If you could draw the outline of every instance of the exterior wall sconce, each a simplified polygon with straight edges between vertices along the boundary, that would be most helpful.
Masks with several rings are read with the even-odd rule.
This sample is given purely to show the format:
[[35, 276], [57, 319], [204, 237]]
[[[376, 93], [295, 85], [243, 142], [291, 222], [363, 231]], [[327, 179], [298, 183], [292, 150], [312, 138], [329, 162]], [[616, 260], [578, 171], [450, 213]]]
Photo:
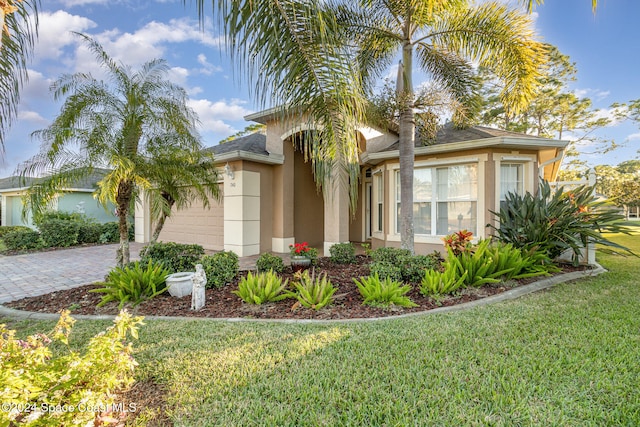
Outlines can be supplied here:
[[232, 179], [234, 179], [234, 172], [230, 164], [228, 163], [227, 162], [224, 168], [224, 169], [226, 176]]

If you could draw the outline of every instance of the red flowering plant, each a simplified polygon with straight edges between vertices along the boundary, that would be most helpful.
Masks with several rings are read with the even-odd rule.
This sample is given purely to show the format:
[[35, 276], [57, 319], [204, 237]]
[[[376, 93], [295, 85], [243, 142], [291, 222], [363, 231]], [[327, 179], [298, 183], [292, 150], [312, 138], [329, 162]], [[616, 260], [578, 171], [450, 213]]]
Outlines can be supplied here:
[[462, 230], [448, 235], [442, 239], [444, 241], [446, 250], [451, 249], [452, 253], [457, 256], [464, 252], [468, 252], [472, 250], [472, 243], [473, 233], [466, 230]]
[[296, 243], [289, 245], [290, 253], [291, 256], [301, 256], [305, 257], [309, 259], [313, 262], [317, 259], [318, 254], [316, 248], [310, 247], [306, 241], [301, 243]]

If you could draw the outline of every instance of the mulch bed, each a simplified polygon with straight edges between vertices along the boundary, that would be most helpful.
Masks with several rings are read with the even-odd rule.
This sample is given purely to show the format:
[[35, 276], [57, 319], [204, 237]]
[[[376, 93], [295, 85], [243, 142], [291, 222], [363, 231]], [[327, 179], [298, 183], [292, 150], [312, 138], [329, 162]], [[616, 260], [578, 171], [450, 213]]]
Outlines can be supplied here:
[[[358, 255], [356, 264], [346, 265], [334, 264], [327, 258], [320, 258], [315, 269], [316, 275], [327, 272], [327, 277], [338, 287], [333, 304], [318, 311], [302, 307], [292, 299], [256, 306], [245, 303], [231, 291], [237, 289], [238, 280], [221, 288], [207, 290], [205, 307], [197, 311], [190, 310], [191, 296], [179, 298], [172, 297], [166, 293], [146, 301], [135, 307], [127, 307], [133, 315], [178, 316], [220, 318], [291, 319], [348, 319], [382, 317], [429, 310], [439, 307], [456, 305], [504, 292], [514, 287], [534, 282], [540, 278], [532, 278], [465, 289], [457, 295], [446, 297], [438, 301], [420, 294], [418, 284], [414, 284], [408, 295], [419, 307], [405, 308], [399, 307], [381, 308], [362, 305], [362, 298], [352, 279], [369, 275], [369, 257]], [[5, 303], [6, 307], [33, 312], [56, 313], [69, 308], [73, 314], [117, 314], [119, 310], [116, 302], [109, 303], [99, 308], [95, 307], [101, 301], [101, 294], [88, 291], [97, 288], [95, 284]], [[281, 276], [292, 281], [293, 273], [288, 266]], [[564, 265], [562, 273], [586, 268]]]

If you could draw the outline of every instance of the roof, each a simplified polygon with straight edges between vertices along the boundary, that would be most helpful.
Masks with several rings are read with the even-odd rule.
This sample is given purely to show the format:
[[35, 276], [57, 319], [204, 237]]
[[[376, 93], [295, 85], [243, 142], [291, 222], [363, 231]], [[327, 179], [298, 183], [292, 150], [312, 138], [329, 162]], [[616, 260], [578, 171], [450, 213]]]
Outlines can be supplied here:
[[205, 151], [209, 151], [214, 153], [214, 155], [218, 155], [235, 151], [242, 151], [256, 154], [269, 155], [269, 154], [266, 150], [266, 135], [260, 132], [256, 132], [245, 136], [234, 139], [225, 143], [206, 148]]
[[[463, 142], [474, 141], [492, 138], [523, 138], [538, 142], [543, 141], [550, 141], [550, 139], [514, 132], [507, 131], [499, 129], [481, 126], [473, 126], [461, 129], [456, 127], [451, 123], [447, 123], [437, 131], [435, 142], [424, 144], [424, 141], [417, 138], [415, 143], [416, 147], [422, 147], [428, 145], [440, 145]], [[396, 142], [383, 151], [393, 151], [399, 149], [399, 142]]]
[[[91, 190], [95, 189], [97, 183], [111, 170], [107, 169], [95, 168], [91, 174], [68, 185], [68, 189]], [[5, 190], [23, 189], [29, 187], [40, 180], [40, 178], [32, 177], [26, 177], [23, 179], [18, 176], [13, 176], [0, 179], [0, 191]]]

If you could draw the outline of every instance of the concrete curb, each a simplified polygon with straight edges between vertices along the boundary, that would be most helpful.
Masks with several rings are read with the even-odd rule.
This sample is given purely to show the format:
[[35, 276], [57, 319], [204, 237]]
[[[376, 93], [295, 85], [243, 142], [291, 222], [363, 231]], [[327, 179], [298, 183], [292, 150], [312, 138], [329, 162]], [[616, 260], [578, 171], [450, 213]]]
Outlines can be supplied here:
[[[219, 318], [176, 316], [144, 316], [146, 320], [175, 320], [233, 322], [271, 323], [294, 324], [326, 324], [383, 321], [389, 320], [402, 319], [435, 314], [461, 311], [494, 304], [501, 302], [513, 300], [523, 296], [549, 288], [559, 284], [583, 278], [596, 276], [606, 272], [605, 268], [596, 263], [595, 268], [585, 271], [577, 271], [548, 278], [501, 293], [477, 300], [449, 307], [442, 307], [430, 310], [409, 313], [400, 315], [371, 318], [324, 320], [308, 319], [263, 319], [241, 318]], [[59, 319], [59, 314], [30, 312], [13, 309], [0, 305], [0, 316], [20, 320], [55, 320]], [[71, 315], [78, 320], [113, 320], [116, 315]]]

